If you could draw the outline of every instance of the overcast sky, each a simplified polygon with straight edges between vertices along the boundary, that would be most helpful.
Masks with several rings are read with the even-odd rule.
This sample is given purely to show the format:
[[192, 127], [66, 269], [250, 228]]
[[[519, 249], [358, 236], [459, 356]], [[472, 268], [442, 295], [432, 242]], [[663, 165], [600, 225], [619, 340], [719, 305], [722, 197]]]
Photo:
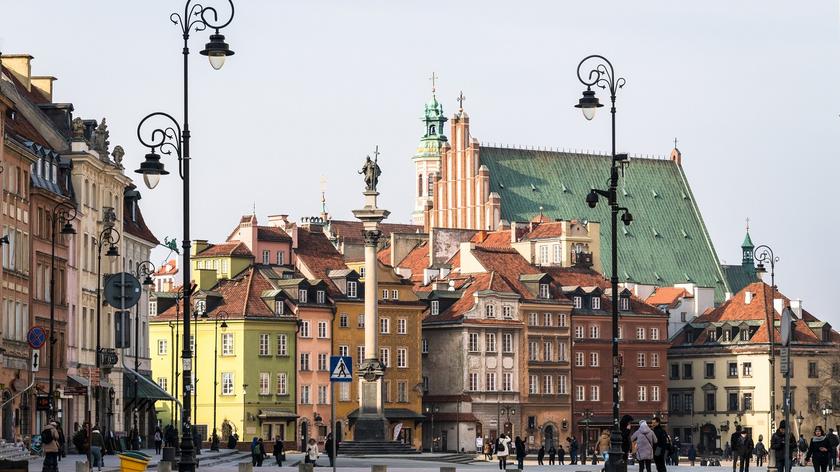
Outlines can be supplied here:
[[[413, 206], [414, 173], [411, 158], [423, 130], [419, 117], [431, 92], [430, 73], [438, 74], [438, 96], [449, 116], [456, 110], [458, 92], [463, 90], [474, 136], [484, 142], [605, 151], [609, 149], [609, 121], [606, 112], [587, 123], [573, 106], [582, 91], [575, 74], [578, 61], [592, 52], [606, 55], [628, 82], [618, 97], [618, 148], [626, 152], [667, 156], [677, 136], [685, 169], [722, 263], [738, 263], [747, 216], [755, 243], [772, 245], [779, 258], [776, 281], [787, 296], [804, 299], [804, 308], [840, 327], [840, 317], [831, 287], [839, 266], [836, 182], [840, 171], [836, 146], [840, 122], [838, 2], [742, 1], [632, 1], [573, 2], [543, 1], [238, 1], [234, 22], [223, 31], [235, 53], [220, 72], [212, 70], [203, 56], [191, 55], [192, 237], [220, 241], [254, 205], [260, 222], [269, 214], [290, 213], [295, 219], [320, 212], [320, 177], [325, 176], [328, 211], [337, 218], [352, 218], [350, 210], [362, 205], [360, 168], [366, 154], [381, 146], [381, 204], [392, 211], [391, 222], [407, 222]], [[136, 169], [145, 152], [136, 139], [136, 123], [148, 112], [162, 110], [181, 118], [181, 36], [168, 14], [184, 7], [181, 1], [1, 1], [0, 50], [34, 55], [33, 74], [56, 76], [55, 100], [74, 103], [77, 117], [109, 119], [112, 146], [122, 144], [128, 170]], [[143, 191], [142, 209], [151, 229], [159, 236], [181, 237], [181, 189], [175, 172], [153, 191]], [[196, 54], [208, 39], [208, 31], [194, 34], [190, 46]], [[165, 163], [174, 172], [175, 161]]]

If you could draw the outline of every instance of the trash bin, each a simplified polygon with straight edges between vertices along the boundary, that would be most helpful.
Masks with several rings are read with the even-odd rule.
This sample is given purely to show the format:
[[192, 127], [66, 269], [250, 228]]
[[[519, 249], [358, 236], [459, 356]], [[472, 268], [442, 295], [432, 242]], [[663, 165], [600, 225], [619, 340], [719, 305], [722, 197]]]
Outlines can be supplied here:
[[135, 451], [128, 451], [117, 456], [120, 458], [120, 472], [145, 472], [146, 469], [150, 460], [150, 457], [143, 453]]

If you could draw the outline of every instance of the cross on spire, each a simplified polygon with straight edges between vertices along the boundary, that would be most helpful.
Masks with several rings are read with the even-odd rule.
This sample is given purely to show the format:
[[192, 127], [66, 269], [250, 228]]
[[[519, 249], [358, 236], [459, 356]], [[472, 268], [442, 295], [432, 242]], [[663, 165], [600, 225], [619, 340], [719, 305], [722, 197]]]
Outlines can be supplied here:
[[378, 161], [378, 157], [380, 153], [378, 149], [378, 145], [376, 145], [374, 153], [375, 157], [375, 161]]
[[749, 232], [749, 227], [750, 219], [748, 216], [746, 219], [746, 231]]
[[457, 99], [457, 100], [459, 103], [459, 111], [463, 111], [463, 103], [466, 99], [462, 91], [461, 91]]
[[676, 137], [674, 139], [674, 147], [676, 150], [677, 146], [678, 141]]
[[436, 80], [440, 77], [436, 75], [435, 72], [432, 72], [431, 77], [429, 77], [429, 81], [430, 79], [432, 83], [432, 93], [435, 94], [436, 90]]

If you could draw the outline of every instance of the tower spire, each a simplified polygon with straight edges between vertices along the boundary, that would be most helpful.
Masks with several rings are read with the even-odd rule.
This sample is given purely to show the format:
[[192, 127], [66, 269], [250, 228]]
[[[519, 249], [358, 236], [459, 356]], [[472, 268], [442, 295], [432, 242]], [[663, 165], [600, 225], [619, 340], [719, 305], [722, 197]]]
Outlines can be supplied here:
[[320, 178], [321, 203], [321, 212], [320, 216], [325, 222], [328, 218], [328, 215], [326, 207], [326, 201], [325, 194], [327, 181], [326, 177], [322, 175]]
[[438, 79], [440, 77], [436, 75], [434, 71], [433, 71], [429, 80], [431, 80], [432, 84], [432, 92], [433, 96], [435, 95], [436, 91], [436, 79]]
[[749, 231], [749, 218], [746, 218], [746, 234], [741, 246], [742, 250], [742, 266], [754, 266], [754, 245], [751, 239]]

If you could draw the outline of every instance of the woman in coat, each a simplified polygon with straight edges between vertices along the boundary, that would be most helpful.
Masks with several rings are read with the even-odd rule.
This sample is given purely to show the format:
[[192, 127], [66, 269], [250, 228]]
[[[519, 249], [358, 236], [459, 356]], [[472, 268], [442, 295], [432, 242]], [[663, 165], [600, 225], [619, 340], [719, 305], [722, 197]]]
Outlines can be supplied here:
[[499, 461], [499, 469], [502, 470], [506, 469], [507, 459], [510, 449], [510, 439], [503, 434], [501, 434], [498, 439], [496, 445], [496, 454]]
[[635, 443], [636, 451], [636, 457], [639, 463], [639, 471], [642, 472], [646, 471], [651, 472], [651, 461], [653, 460], [655, 445], [657, 441], [656, 436], [647, 424], [645, 420], [641, 420], [637, 431], [631, 436], [631, 440]]
[[517, 436], [514, 443], [515, 445], [515, 452], [517, 460], [518, 469], [523, 471], [524, 467], [524, 459], [527, 454], [526, 446], [523, 440], [518, 436]]
[[310, 438], [307, 446], [306, 451], [305, 462], [313, 464], [313, 467], [316, 463], [319, 455], [317, 444], [314, 438]]
[[814, 434], [807, 449], [805, 460], [806, 464], [811, 459], [815, 472], [826, 472], [831, 458], [831, 446], [821, 426], [815, 426]]
[[610, 434], [609, 430], [604, 429], [596, 445], [595, 452], [601, 455], [603, 459], [604, 463], [606, 463], [608, 459], [608, 454], [610, 447]]

